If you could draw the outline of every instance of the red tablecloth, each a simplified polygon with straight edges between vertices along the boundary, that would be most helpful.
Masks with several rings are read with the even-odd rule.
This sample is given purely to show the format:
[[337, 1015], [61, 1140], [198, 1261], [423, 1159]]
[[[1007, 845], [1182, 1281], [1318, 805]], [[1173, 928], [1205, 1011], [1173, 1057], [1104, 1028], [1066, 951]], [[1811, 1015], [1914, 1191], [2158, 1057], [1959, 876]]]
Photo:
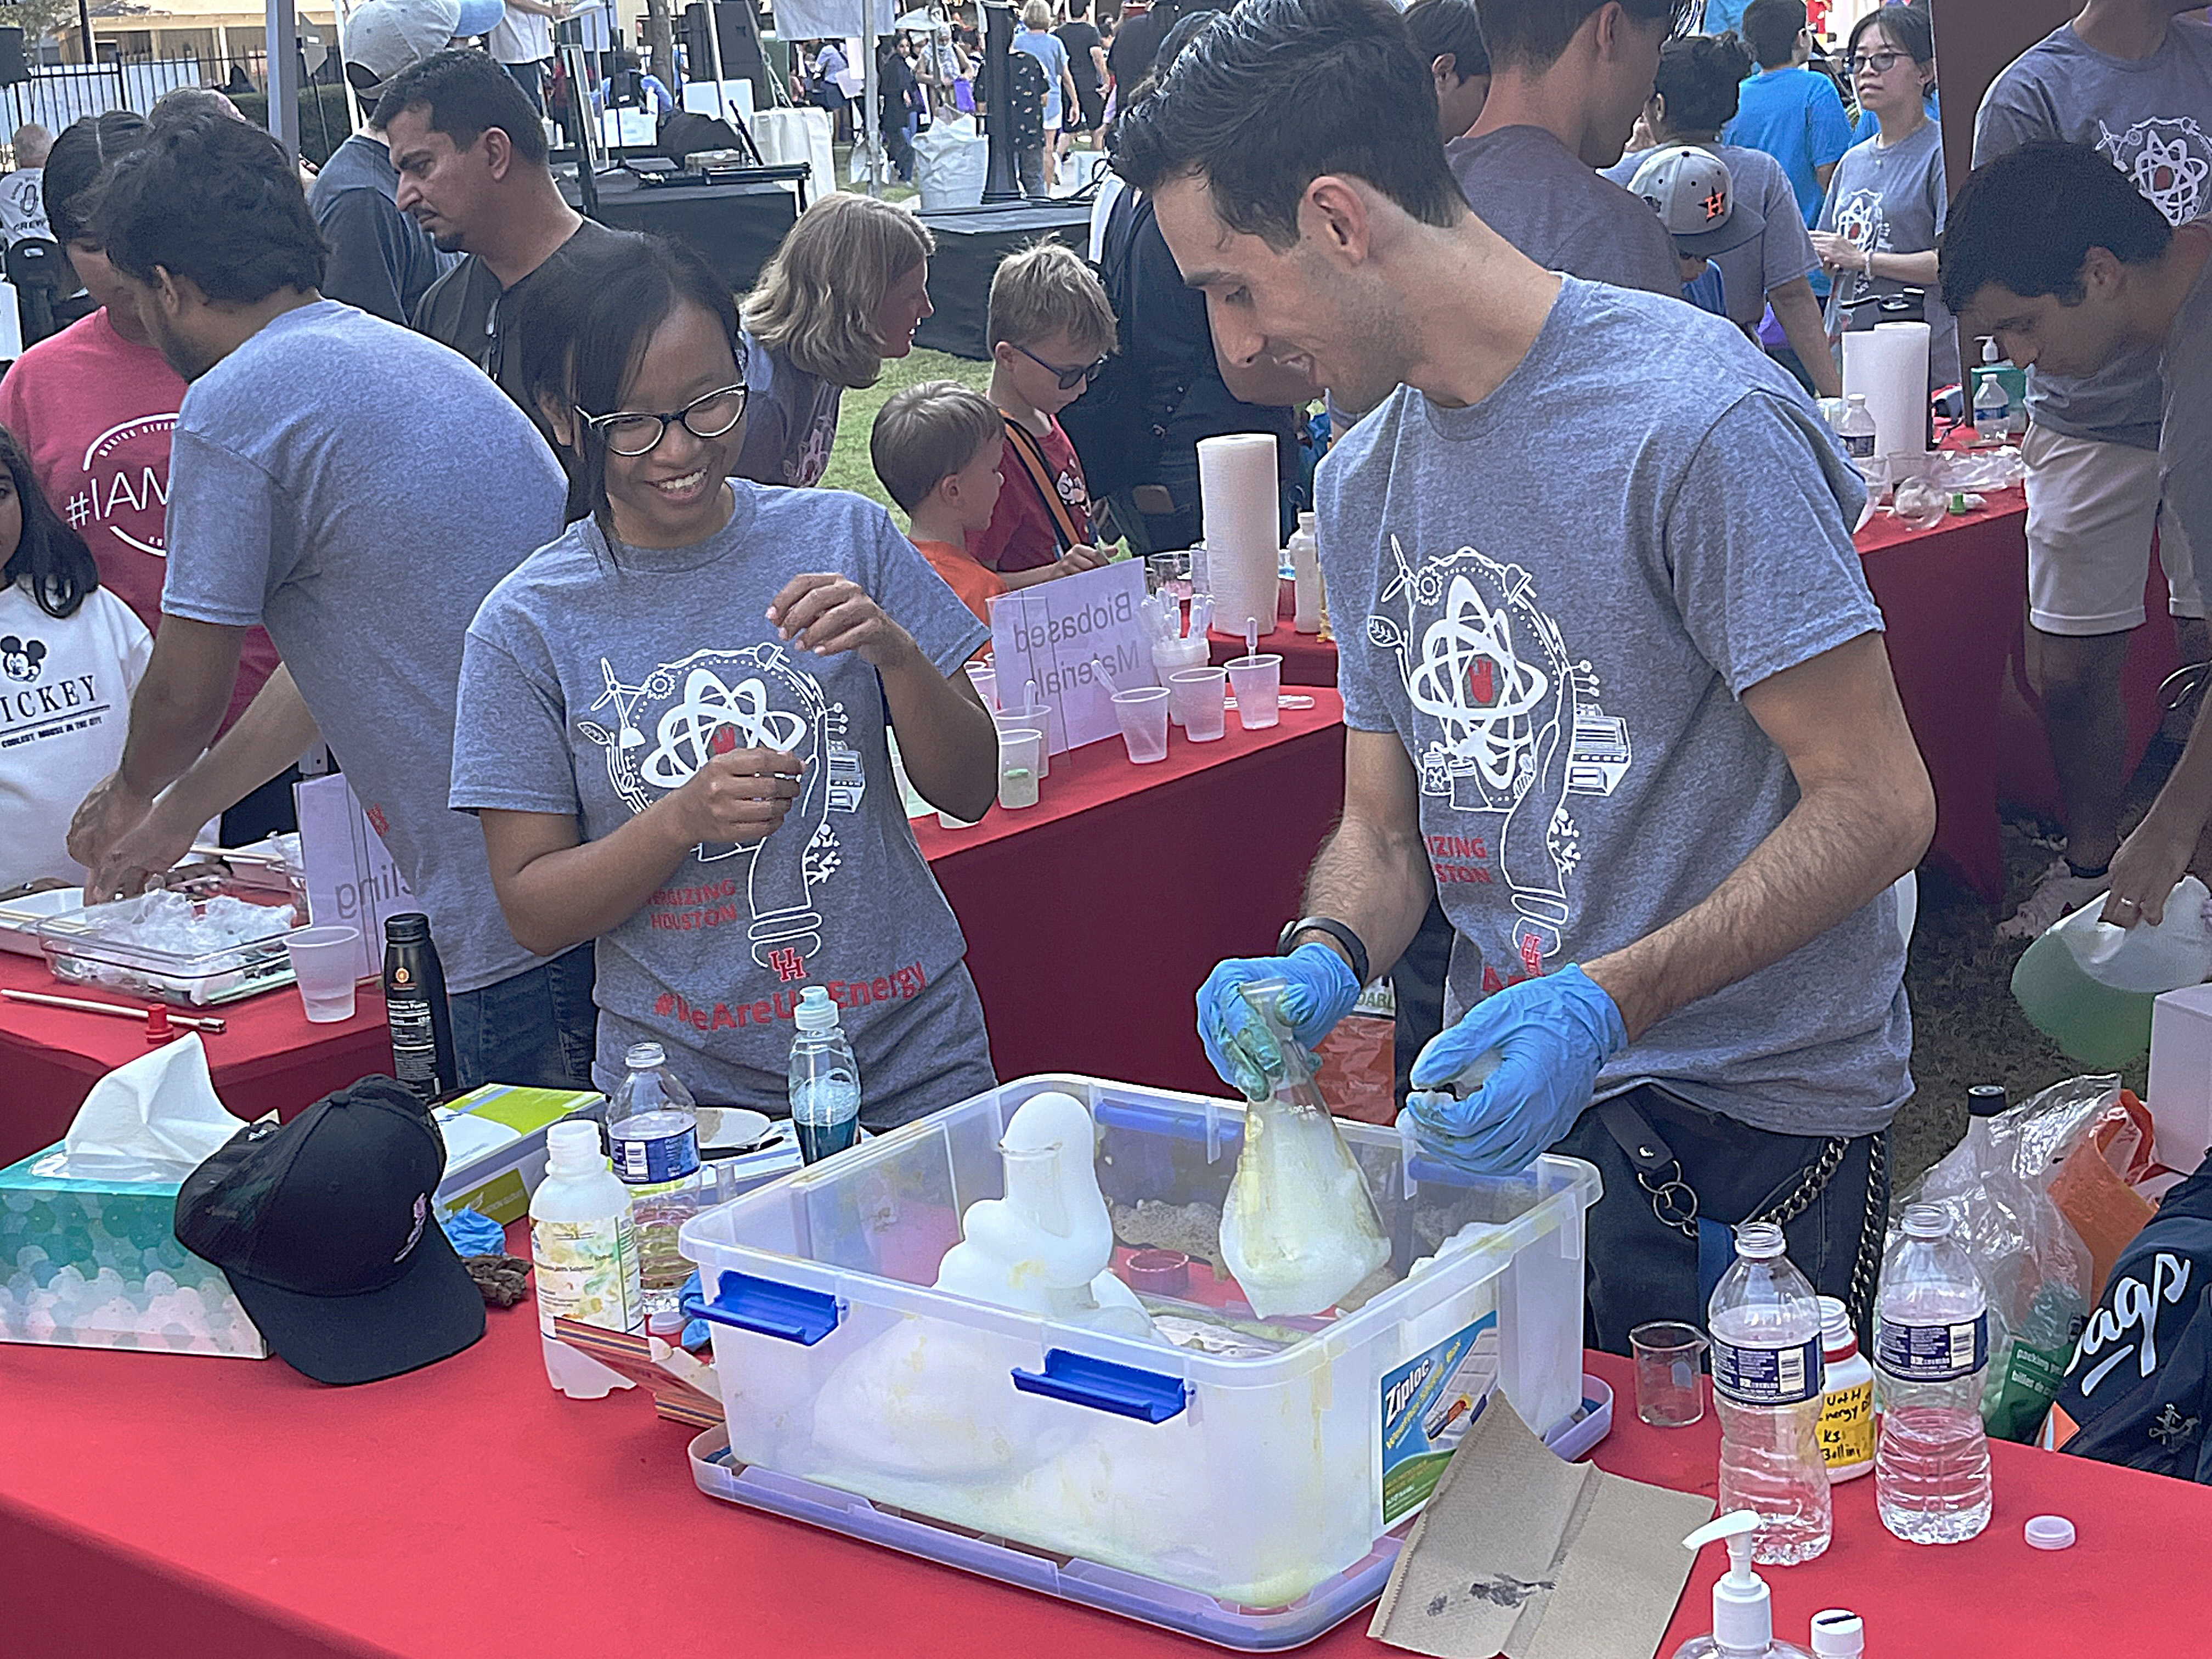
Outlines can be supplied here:
[[[1285, 685], [1336, 687], [1338, 681], [1338, 649], [1334, 641], [1323, 641], [1317, 635], [1296, 633], [1288, 620], [1279, 620], [1274, 632], [1260, 637], [1259, 652], [1282, 656], [1281, 683]], [[1212, 629], [1209, 632], [1210, 661], [1217, 667], [1245, 653], [1245, 639]]]
[[[1929, 859], [1996, 903], [2002, 896], [2003, 875], [1998, 804], [2003, 799], [2054, 817], [2063, 817], [2039, 708], [2033, 707], [2024, 670], [2027, 542], [2024, 493], [2017, 489], [1992, 493], [1990, 506], [1927, 531], [1914, 531], [1881, 514], [1856, 538], [1870, 590], [1884, 614], [1889, 656], [1904, 707], [1934, 784], [1939, 818]], [[2158, 725], [2157, 684], [2177, 663], [2162, 574], [2153, 560], [2145, 589], [2148, 621], [2132, 640], [2122, 688], [2128, 714], [2130, 768], [2139, 761]]]
[[[475, 1659], [513, 1654], [547, 1659], [651, 1650], [672, 1659], [738, 1655], [972, 1659], [983, 1655], [1063, 1654], [1103, 1659], [1214, 1652], [1186, 1639], [702, 1497], [690, 1485], [684, 1452], [691, 1431], [659, 1419], [635, 1393], [576, 1403], [548, 1389], [529, 1304], [490, 1313], [487, 1339], [455, 1359], [411, 1376], [349, 1390], [316, 1386], [277, 1362], [0, 1346], [0, 1591], [9, 1612], [0, 1650], [43, 1658]], [[1779, 1635], [1802, 1644], [1813, 1611], [1844, 1605], [1866, 1616], [1872, 1654], [2185, 1655], [2203, 1652], [2203, 1587], [2212, 1574], [2212, 1491], [2004, 1444], [1994, 1449], [1996, 1515], [1983, 1538], [1950, 1548], [1906, 1547], [1879, 1528], [1869, 1478], [1838, 1489], [1837, 1542], [1814, 1564], [1769, 1571]], [[1711, 1492], [1715, 1430], [1650, 1431], [1635, 1419], [1626, 1363], [1593, 1355], [1620, 1403], [1600, 1465], [1642, 1480]], [[1702, 1563], [1659, 1654], [1706, 1627], [1716, 1559]], [[2060, 1555], [2028, 1551], [2021, 1523], [2044, 1511], [2071, 1517], [2081, 1542]], [[1307, 1650], [1319, 1656], [1380, 1655], [1361, 1614]]]
[[1343, 804], [1341, 702], [1331, 690], [1315, 689], [1312, 709], [1283, 709], [1279, 726], [1246, 734], [1231, 714], [1221, 742], [1193, 744], [1176, 731], [1165, 762], [1133, 767], [1118, 738], [1054, 757], [1037, 807], [1012, 813], [995, 808], [976, 829], [946, 831], [932, 818], [915, 821], [918, 842], [963, 927], [1000, 1077], [1072, 1070], [1170, 1088], [1214, 1092], [1220, 1086], [1195, 1036], [1193, 997], [1206, 975], [1224, 955], [1272, 953], [1281, 924], [1297, 914], [1307, 867]]
[[[234, 1114], [252, 1120], [274, 1109], [283, 1118], [369, 1073], [390, 1070], [391, 1054], [380, 992], [364, 983], [353, 1018], [342, 1024], [309, 1025], [296, 991], [289, 987], [206, 1011], [227, 1020], [224, 1033], [204, 1036], [216, 1088]], [[109, 1017], [0, 1000], [0, 1165], [13, 1162], [60, 1139], [92, 1085], [112, 1068], [147, 1052], [143, 1027]], [[112, 1002], [125, 998], [55, 981], [40, 961], [0, 953], [0, 986]]]

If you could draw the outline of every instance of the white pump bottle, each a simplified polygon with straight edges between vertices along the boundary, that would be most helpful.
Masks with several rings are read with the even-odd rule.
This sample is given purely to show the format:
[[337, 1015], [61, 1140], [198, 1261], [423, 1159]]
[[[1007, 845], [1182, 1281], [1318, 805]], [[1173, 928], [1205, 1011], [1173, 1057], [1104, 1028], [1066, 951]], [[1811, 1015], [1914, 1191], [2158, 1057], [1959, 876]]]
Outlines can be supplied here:
[[1730, 1570], [1712, 1587], [1712, 1632], [1689, 1640], [1677, 1649], [1672, 1659], [1814, 1659], [1803, 1648], [1773, 1638], [1771, 1590], [1752, 1568], [1752, 1536], [1760, 1522], [1757, 1512], [1741, 1509], [1717, 1518], [1684, 1538], [1684, 1547], [1694, 1551], [1713, 1541], [1724, 1541], [1730, 1557]]

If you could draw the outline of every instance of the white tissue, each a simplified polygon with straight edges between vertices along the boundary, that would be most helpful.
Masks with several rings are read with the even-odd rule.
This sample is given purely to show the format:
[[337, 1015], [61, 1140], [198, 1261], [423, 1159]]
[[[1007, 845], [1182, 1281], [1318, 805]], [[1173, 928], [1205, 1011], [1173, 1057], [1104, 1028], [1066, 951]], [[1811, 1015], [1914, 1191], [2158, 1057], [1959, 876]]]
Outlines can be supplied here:
[[62, 1160], [41, 1174], [113, 1181], [180, 1180], [247, 1124], [226, 1110], [213, 1090], [204, 1048], [198, 1034], [191, 1034], [117, 1067], [95, 1084], [67, 1131]]

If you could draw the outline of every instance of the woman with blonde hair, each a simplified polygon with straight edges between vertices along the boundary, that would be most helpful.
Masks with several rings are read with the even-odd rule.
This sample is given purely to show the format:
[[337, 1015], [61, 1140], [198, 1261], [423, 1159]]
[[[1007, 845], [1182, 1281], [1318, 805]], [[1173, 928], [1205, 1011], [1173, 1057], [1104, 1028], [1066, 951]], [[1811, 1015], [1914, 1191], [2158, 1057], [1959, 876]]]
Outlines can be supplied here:
[[884, 359], [908, 356], [916, 328], [933, 313], [926, 290], [933, 237], [914, 214], [883, 201], [838, 191], [818, 200], [798, 220], [744, 300], [741, 312], [749, 401], [737, 476], [761, 483], [809, 487], [820, 481], [834, 445], [842, 392], [874, 384]]

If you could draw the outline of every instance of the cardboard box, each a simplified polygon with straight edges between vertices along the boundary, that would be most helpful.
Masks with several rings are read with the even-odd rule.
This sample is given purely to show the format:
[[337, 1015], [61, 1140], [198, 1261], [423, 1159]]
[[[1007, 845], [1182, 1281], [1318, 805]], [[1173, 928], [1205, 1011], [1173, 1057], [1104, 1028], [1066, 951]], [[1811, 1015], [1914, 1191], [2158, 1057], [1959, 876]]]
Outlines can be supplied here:
[[448, 1103], [450, 1111], [499, 1123], [519, 1132], [520, 1137], [447, 1171], [433, 1199], [439, 1214], [445, 1217], [463, 1209], [473, 1209], [505, 1226], [525, 1217], [532, 1195], [544, 1179], [546, 1165], [545, 1132], [552, 1124], [577, 1115], [596, 1115], [606, 1098], [596, 1091], [567, 1091], [494, 1084], [483, 1086]]
[[2185, 1174], [2196, 1170], [2212, 1145], [2212, 983], [2165, 993], [2154, 1000], [2146, 1104], [2154, 1121], [2154, 1153], [2159, 1162]]
[[173, 1211], [180, 1181], [110, 1182], [72, 1178], [51, 1172], [63, 1163], [63, 1147], [57, 1144], [0, 1171], [0, 1340], [265, 1358], [268, 1348], [218, 1268], [188, 1252], [173, 1237]]

